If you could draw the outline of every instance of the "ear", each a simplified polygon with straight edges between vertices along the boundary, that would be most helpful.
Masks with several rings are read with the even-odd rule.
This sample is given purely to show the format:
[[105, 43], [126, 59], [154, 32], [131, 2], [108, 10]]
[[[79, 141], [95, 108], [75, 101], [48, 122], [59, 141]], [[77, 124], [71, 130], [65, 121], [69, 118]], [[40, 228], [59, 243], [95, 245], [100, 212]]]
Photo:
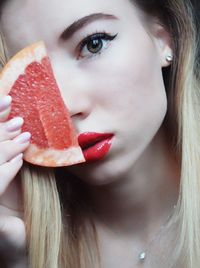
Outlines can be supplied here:
[[153, 26], [153, 33], [155, 44], [158, 50], [159, 55], [160, 57], [161, 67], [166, 67], [170, 65], [173, 59], [172, 42], [171, 37], [169, 33], [165, 28], [165, 27], [161, 25], [162, 24], [156, 22]]

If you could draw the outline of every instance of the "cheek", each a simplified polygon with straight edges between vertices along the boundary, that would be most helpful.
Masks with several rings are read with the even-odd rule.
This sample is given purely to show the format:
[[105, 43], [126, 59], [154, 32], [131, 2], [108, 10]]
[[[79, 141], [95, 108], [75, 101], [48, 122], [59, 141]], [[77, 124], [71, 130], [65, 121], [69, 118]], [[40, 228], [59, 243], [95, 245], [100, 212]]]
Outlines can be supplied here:
[[110, 57], [110, 62], [106, 56], [104, 61], [102, 58], [102, 65], [105, 68], [100, 68], [101, 64], [97, 65], [99, 69], [94, 71], [92, 82], [95, 89], [93, 98], [97, 100], [100, 105], [111, 113], [116, 115], [116, 112], [122, 121], [125, 117], [133, 119], [136, 122], [149, 122], [162, 120], [164, 115], [166, 112], [166, 96], [159, 59], [158, 59], [154, 48], [151, 45], [147, 48], [143, 48], [142, 51], [138, 49], [127, 49], [126, 52], [117, 53], [115, 57]]

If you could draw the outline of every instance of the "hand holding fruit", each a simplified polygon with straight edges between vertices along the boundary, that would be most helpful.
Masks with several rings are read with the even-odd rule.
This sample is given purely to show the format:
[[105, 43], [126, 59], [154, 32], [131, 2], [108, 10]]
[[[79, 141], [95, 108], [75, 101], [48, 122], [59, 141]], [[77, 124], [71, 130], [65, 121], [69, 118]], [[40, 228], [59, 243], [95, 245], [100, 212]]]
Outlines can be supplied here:
[[0, 97], [0, 255], [1, 263], [4, 262], [6, 267], [24, 267], [24, 261], [23, 261], [25, 249], [25, 228], [23, 220], [23, 209], [21, 197], [20, 181], [16, 178], [15, 178], [22, 165], [23, 161], [22, 159], [23, 153], [29, 145], [30, 133], [26, 132], [21, 134], [21, 128], [23, 124], [23, 118], [18, 117], [8, 120], [10, 110], [11, 96]]

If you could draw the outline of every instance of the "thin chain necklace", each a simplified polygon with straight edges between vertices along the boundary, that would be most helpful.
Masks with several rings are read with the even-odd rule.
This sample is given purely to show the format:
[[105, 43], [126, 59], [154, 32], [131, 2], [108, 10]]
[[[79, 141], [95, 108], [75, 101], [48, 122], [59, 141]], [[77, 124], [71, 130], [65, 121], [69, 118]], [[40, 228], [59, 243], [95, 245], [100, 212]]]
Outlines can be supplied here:
[[169, 220], [173, 214], [176, 207], [176, 206], [175, 204], [172, 211], [165, 221], [164, 224], [162, 224], [158, 231], [157, 233], [156, 231], [156, 233], [148, 244], [148, 245], [145, 250], [140, 251], [140, 253], [138, 255], [138, 260], [141, 264], [142, 263], [146, 260], [148, 251], [148, 248], [150, 248], [150, 245], [153, 244], [153, 243], [161, 232], [167, 225]]
[[[176, 205], [174, 205], [172, 210], [170, 214], [169, 214], [167, 218], [164, 222], [160, 227], [159, 229], [150, 241], [149, 243], [148, 241], [147, 247], [139, 253], [137, 259], [138, 259], [138, 263], [142, 264], [143, 263], [144, 263], [148, 256], [149, 249], [150, 247], [154, 242], [157, 238], [159, 234], [161, 234], [162, 231], [167, 227], [169, 219], [170, 219], [173, 214], [176, 207]], [[101, 220], [101, 224], [102, 222], [104, 226], [107, 227], [107, 223], [106, 225], [105, 222]]]

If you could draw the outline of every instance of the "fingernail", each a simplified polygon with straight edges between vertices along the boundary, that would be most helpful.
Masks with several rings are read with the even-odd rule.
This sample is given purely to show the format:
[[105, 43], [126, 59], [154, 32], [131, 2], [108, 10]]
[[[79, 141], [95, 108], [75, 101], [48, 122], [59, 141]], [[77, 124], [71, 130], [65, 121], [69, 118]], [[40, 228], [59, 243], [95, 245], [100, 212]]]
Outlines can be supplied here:
[[11, 103], [12, 99], [11, 96], [7, 95], [8, 96], [4, 96], [0, 101], [0, 112], [1, 112], [8, 108]]
[[14, 141], [21, 144], [22, 143], [28, 142], [30, 140], [31, 134], [29, 132], [25, 132], [21, 134], [12, 141]]
[[24, 121], [23, 118], [19, 117], [15, 117], [17, 118], [14, 118], [9, 121], [8, 122], [6, 128], [6, 130], [10, 132], [15, 131], [21, 128], [22, 125]]
[[13, 158], [10, 162], [11, 163], [15, 163], [21, 160], [23, 156], [23, 155], [21, 152], [20, 154]]

